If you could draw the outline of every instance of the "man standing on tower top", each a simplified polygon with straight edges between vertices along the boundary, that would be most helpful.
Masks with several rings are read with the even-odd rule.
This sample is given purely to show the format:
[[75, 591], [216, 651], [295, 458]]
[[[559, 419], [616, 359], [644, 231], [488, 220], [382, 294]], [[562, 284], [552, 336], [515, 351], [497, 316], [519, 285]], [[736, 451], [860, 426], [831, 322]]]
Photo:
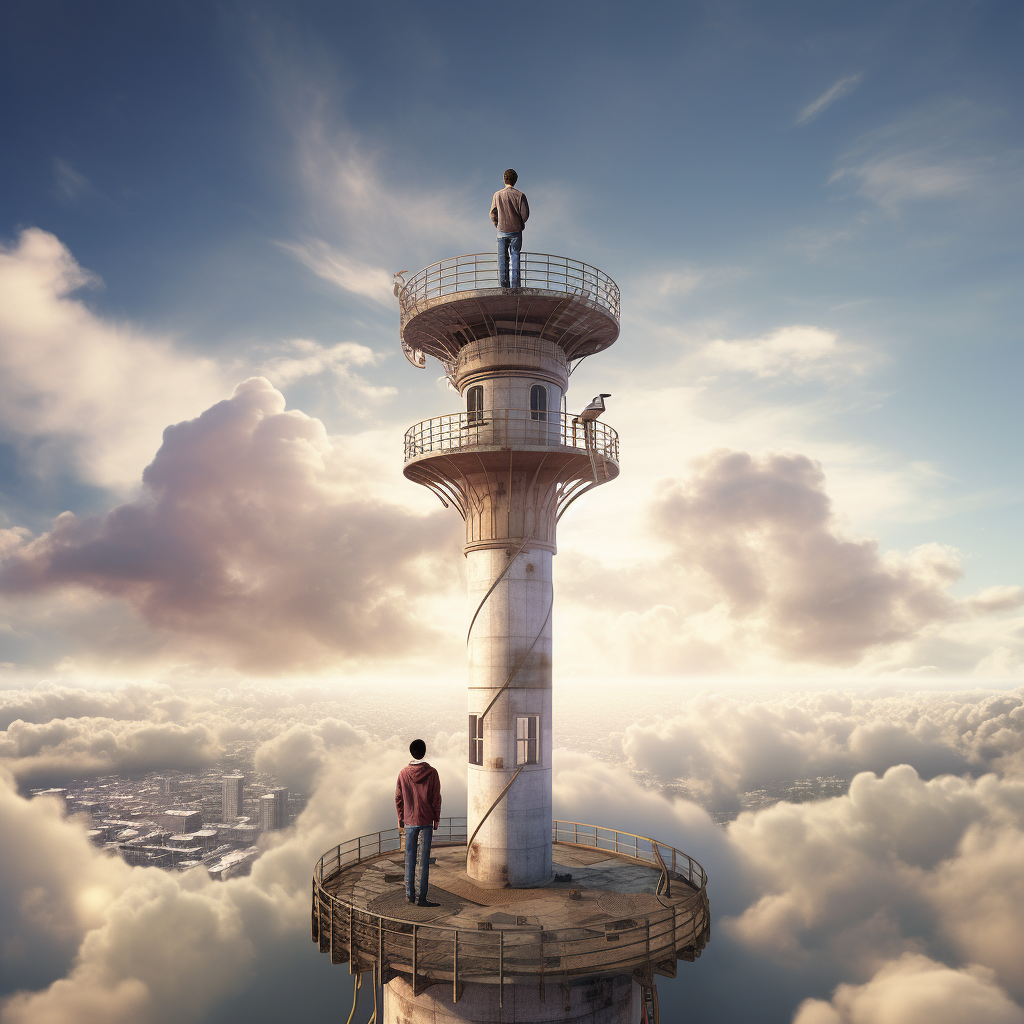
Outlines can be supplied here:
[[[398, 774], [395, 797], [399, 828], [404, 830], [406, 850], [405, 883], [407, 900], [420, 906], [437, 906], [427, 900], [430, 852], [432, 833], [439, 825], [441, 802], [440, 780], [437, 771], [425, 761], [426, 745], [422, 739], [415, 739], [410, 745], [411, 762]], [[415, 872], [418, 846], [420, 849], [420, 886], [417, 900], [415, 884]]]
[[522, 245], [522, 233], [530, 212], [527, 197], [514, 187], [518, 179], [517, 171], [508, 168], [504, 173], [505, 187], [493, 195], [490, 217], [498, 231], [497, 247], [500, 287], [520, 287], [520, 253]]

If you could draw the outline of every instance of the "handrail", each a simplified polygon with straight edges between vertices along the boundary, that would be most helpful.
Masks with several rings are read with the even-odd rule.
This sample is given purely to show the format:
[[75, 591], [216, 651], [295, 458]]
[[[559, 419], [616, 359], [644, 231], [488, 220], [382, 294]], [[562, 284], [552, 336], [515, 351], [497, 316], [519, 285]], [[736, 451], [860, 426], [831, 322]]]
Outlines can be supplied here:
[[571, 448], [583, 453], [590, 453], [618, 464], [619, 458], [619, 437], [617, 431], [601, 420], [585, 424], [572, 414], [552, 411], [542, 412], [531, 410], [506, 409], [454, 413], [430, 418], [414, 425], [406, 431], [404, 442], [404, 462], [435, 452], [451, 452], [475, 448]]
[[[503, 984], [506, 979], [556, 974], [562, 977], [620, 973], [638, 968], [648, 973], [675, 973], [666, 962], [697, 957], [710, 938], [710, 914], [704, 869], [685, 854], [654, 839], [601, 826], [555, 820], [552, 840], [565, 833], [576, 845], [600, 848], [605, 842], [622, 856], [651, 864], [649, 849], [670, 852], [673, 870], [681, 857], [686, 859], [692, 892], [667, 904], [660, 899], [656, 911], [625, 914], [617, 920], [560, 929], [508, 924], [482, 930], [470, 922], [463, 926], [410, 921], [357, 907], [354, 900], [324, 888], [325, 872], [328, 880], [358, 862], [401, 850], [401, 836], [398, 828], [361, 836], [341, 844], [322, 856], [315, 867], [312, 890], [312, 938], [334, 963], [348, 962], [353, 974], [372, 969], [390, 975], [412, 973], [414, 986], [420, 973], [435, 980], [452, 980], [454, 997], [458, 999], [463, 981], [474, 980]], [[435, 832], [437, 846], [466, 844], [464, 818], [445, 818]]]
[[[689, 883], [693, 883], [693, 868], [698, 869], [700, 881], [699, 889], [703, 890], [708, 882], [705, 871], [694, 859], [663, 842], [644, 836], [593, 824], [554, 820], [552, 825], [554, 841], [568, 842], [568, 840], [558, 840], [559, 825], [572, 826], [574, 838], [573, 845], [590, 846], [600, 849], [598, 844], [601, 839], [614, 840], [613, 852], [623, 855], [624, 851], [619, 847], [618, 837], [626, 837], [651, 844], [652, 851], [656, 845], [663, 846], [672, 851], [673, 870], [680, 874], [675, 868], [677, 855], [685, 857], [689, 864]], [[638, 847], [634, 845], [634, 857], [659, 866], [665, 866], [659, 852], [651, 854], [651, 858], [641, 857]], [[595, 839], [594, 844], [578, 842], [579, 837]], [[593, 836], [577, 831], [582, 828], [596, 830]], [[612, 833], [611, 838], [599, 836], [600, 832]]]
[[[551, 254], [521, 252], [520, 257], [520, 288], [569, 293], [600, 307], [612, 316], [618, 324], [620, 317], [620, 291], [616, 283], [604, 272], [579, 260]], [[420, 271], [400, 288], [398, 298], [403, 324], [416, 313], [421, 305], [429, 300], [454, 293], [499, 287], [497, 253], [462, 254], [439, 261]]]

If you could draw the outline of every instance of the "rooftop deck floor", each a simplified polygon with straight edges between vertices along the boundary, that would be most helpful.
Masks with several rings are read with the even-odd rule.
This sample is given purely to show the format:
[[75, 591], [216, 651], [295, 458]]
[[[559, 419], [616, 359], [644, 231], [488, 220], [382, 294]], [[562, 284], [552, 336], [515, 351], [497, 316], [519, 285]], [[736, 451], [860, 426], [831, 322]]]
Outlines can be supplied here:
[[[436, 863], [430, 866], [428, 899], [440, 905], [432, 909], [409, 904], [405, 897], [404, 876], [405, 852], [389, 853], [351, 866], [324, 884], [324, 888], [346, 904], [395, 920], [463, 929], [479, 928], [482, 922], [500, 930], [530, 929], [601, 929], [621, 919], [647, 915], [697, 899], [699, 893], [683, 881], [673, 881], [670, 898], [656, 893], [662, 874], [659, 869], [613, 853], [558, 843], [553, 846], [555, 874], [572, 876], [571, 880], [533, 889], [483, 889], [465, 871], [465, 846], [435, 847]], [[570, 891], [578, 892], [579, 898], [571, 898]]]

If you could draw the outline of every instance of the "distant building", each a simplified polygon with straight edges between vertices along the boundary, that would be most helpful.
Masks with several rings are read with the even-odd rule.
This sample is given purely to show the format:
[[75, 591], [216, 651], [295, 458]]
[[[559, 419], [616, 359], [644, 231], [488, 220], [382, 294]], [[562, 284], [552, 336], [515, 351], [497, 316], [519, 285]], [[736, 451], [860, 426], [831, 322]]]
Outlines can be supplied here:
[[169, 778], [163, 777], [159, 777], [153, 780], [157, 786], [158, 794], [165, 797], [170, 795], [170, 782]]
[[277, 829], [284, 829], [288, 827], [289, 821], [289, 791], [287, 787], [280, 786], [273, 788], [270, 792], [275, 797], [277, 820]]
[[169, 830], [171, 834], [178, 835], [196, 832], [202, 827], [202, 815], [200, 811], [173, 808], [166, 810], [155, 816], [157, 824], [162, 828]]
[[218, 838], [223, 841], [242, 846], [250, 846], [255, 843], [260, 830], [255, 826], [248, 824], [239, 824], [218, 829]]
[[255, 847], [243, 850], [233, 851], [208, 864], [207, 869], [211, 878], [223, 881], [229, 878], [249, 874], [253, 864], [260, 854]]
[[269, 793], [262, 795], [259, 802], [259, 823], [262, 831], [268, 831], [275, 830], [279, 827], [277, 823], [277, 802], [273, 794]]
[[222, 819], [225, 824], [233, 824], [235, 820], [243, 815], [243, 803], [244, 775], [237, 774], [222, 777]]

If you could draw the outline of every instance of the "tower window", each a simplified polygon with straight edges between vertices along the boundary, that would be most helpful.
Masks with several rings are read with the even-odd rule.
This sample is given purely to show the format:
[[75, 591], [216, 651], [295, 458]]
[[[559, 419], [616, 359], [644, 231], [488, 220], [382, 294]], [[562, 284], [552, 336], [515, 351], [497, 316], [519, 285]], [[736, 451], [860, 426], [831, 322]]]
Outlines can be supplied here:
[[531, 389], [530, 399], [531, 419], [536, 420], [547, 420], [547, 389], [542, 385], [533, 385]]
[[539, 716], [535, 715], [517, 717], [516, 764], [538, 764], [538, 750]]
[[471, 425], [483, 422], [483, 386], [477, 385], [469, 388], [466, 393], [467, 401], [468, 423]]
[[483, 764], [483, 717], [473, 714], [469, 714], [469, 763], [479, 765]]

